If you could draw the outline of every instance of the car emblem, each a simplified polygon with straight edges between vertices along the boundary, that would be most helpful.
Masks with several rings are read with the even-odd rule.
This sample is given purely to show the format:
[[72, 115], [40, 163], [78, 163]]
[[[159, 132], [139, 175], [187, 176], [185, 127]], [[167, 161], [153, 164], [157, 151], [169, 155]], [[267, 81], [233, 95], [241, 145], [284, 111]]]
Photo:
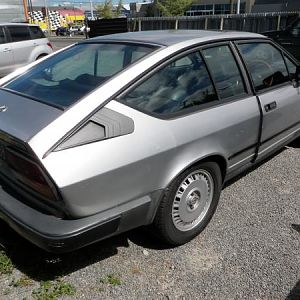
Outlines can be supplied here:
[[0, 112], [5, 112], [6, 111], [8, 107], [4, 105], [2, 106], [0, 106]]

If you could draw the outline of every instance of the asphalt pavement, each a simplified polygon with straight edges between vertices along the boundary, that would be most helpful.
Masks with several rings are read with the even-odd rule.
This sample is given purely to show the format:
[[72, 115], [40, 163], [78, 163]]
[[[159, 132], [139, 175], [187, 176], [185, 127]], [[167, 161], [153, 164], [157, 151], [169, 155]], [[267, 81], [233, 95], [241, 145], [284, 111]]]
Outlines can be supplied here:
[[85, 39], [85, 36], [83, 35], [75, 35], [77, 36], [68, 37], [70, 36], [63, 37], [65, 36], [58, 36], [60, 37], [52, 36], [48, 37], [48, 38], [51, 43], [53, 47], [54, 51], [56, 51], [62, 48], [66, 47], [70, 45], [78, 42]]
[[[145, 229], [138, 229], [98, 243], [65, 255], [52, 255], [43, 251], [21, 238], [4, 224], [0, 223], [0, 243], [8, 260], [13, 264], [12, 274], [0, 274], [0, 299], [51, 299], [41, 297], [49, 294], [48, 286], [55, 283], [57, 295], [65, 295], [62, 299], [227, 299], [275, 299], [300, 300], [300, 141], [298, 140], [261, 165], [230, 182], [223, 190], [218, 208], [212, 220], [202, 234], [188, 244], [175, 248], [169, 248], [159, 242]], [[66, 296], [69, 290], [73, 287], [73, 296]]]

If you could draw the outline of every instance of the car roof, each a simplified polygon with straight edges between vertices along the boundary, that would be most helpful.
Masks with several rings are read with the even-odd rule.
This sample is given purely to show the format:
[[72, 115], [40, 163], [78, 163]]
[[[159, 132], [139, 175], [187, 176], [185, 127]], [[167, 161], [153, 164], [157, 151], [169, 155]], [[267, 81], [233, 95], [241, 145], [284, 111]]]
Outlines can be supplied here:
[[163, 31], [149, 31], [131, 32], [108, 35], [99, 37], [93, 38], [87, 41], [88, 42], [114, 41], [117, 42], [123, 41], [130, 42], [140, 42], [150, 44], [156, 44], [164, 46], [169, 46], [177, 44], [177, 43], [201, 39], [202, 42], [228, 39], [267, 38], [262, 35], [254, 33], [244, 32], [231, 31], [205, 30], [165, 30]]

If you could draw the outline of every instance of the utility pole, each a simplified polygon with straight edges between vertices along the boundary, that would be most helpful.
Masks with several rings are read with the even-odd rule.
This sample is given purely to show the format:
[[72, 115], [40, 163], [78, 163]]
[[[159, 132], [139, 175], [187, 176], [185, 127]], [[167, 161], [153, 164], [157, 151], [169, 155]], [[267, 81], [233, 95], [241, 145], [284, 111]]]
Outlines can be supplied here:
[[28, 11], [27, 0], [23, 0], [24, 12], [25, 18], [27, 23], [29, 20]]
[[93, 9], [93, 5], [92, 0], [90, 0], [90, 5], [91, 17], [92, 21], [94, 18]]
[[44, 0], [45, 10], [45, 12], [47, 20], [47, 26], [49, 31], [49, 35], [51, 35], [51, 26], [49, 17], [49, 13], [48, 9], [47, 0]]
[[240, 0], [237, 0], [237, 12], [235, 13], [240, 14]]

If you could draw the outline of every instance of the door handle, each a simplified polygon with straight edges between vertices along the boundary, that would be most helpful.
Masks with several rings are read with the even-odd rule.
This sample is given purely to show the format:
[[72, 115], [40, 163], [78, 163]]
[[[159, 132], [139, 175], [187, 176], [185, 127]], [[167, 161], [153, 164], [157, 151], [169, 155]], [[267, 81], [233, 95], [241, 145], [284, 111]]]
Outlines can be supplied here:
[[269, 103], [264, 106], [266, 112], [268, 112], [272, 110], [277, 108], [277, 104], [275, 100], [274, 102]]
[[12, 50], [9, 48], [5, 48], [4, 47], [3, 52], [10, 52]]

